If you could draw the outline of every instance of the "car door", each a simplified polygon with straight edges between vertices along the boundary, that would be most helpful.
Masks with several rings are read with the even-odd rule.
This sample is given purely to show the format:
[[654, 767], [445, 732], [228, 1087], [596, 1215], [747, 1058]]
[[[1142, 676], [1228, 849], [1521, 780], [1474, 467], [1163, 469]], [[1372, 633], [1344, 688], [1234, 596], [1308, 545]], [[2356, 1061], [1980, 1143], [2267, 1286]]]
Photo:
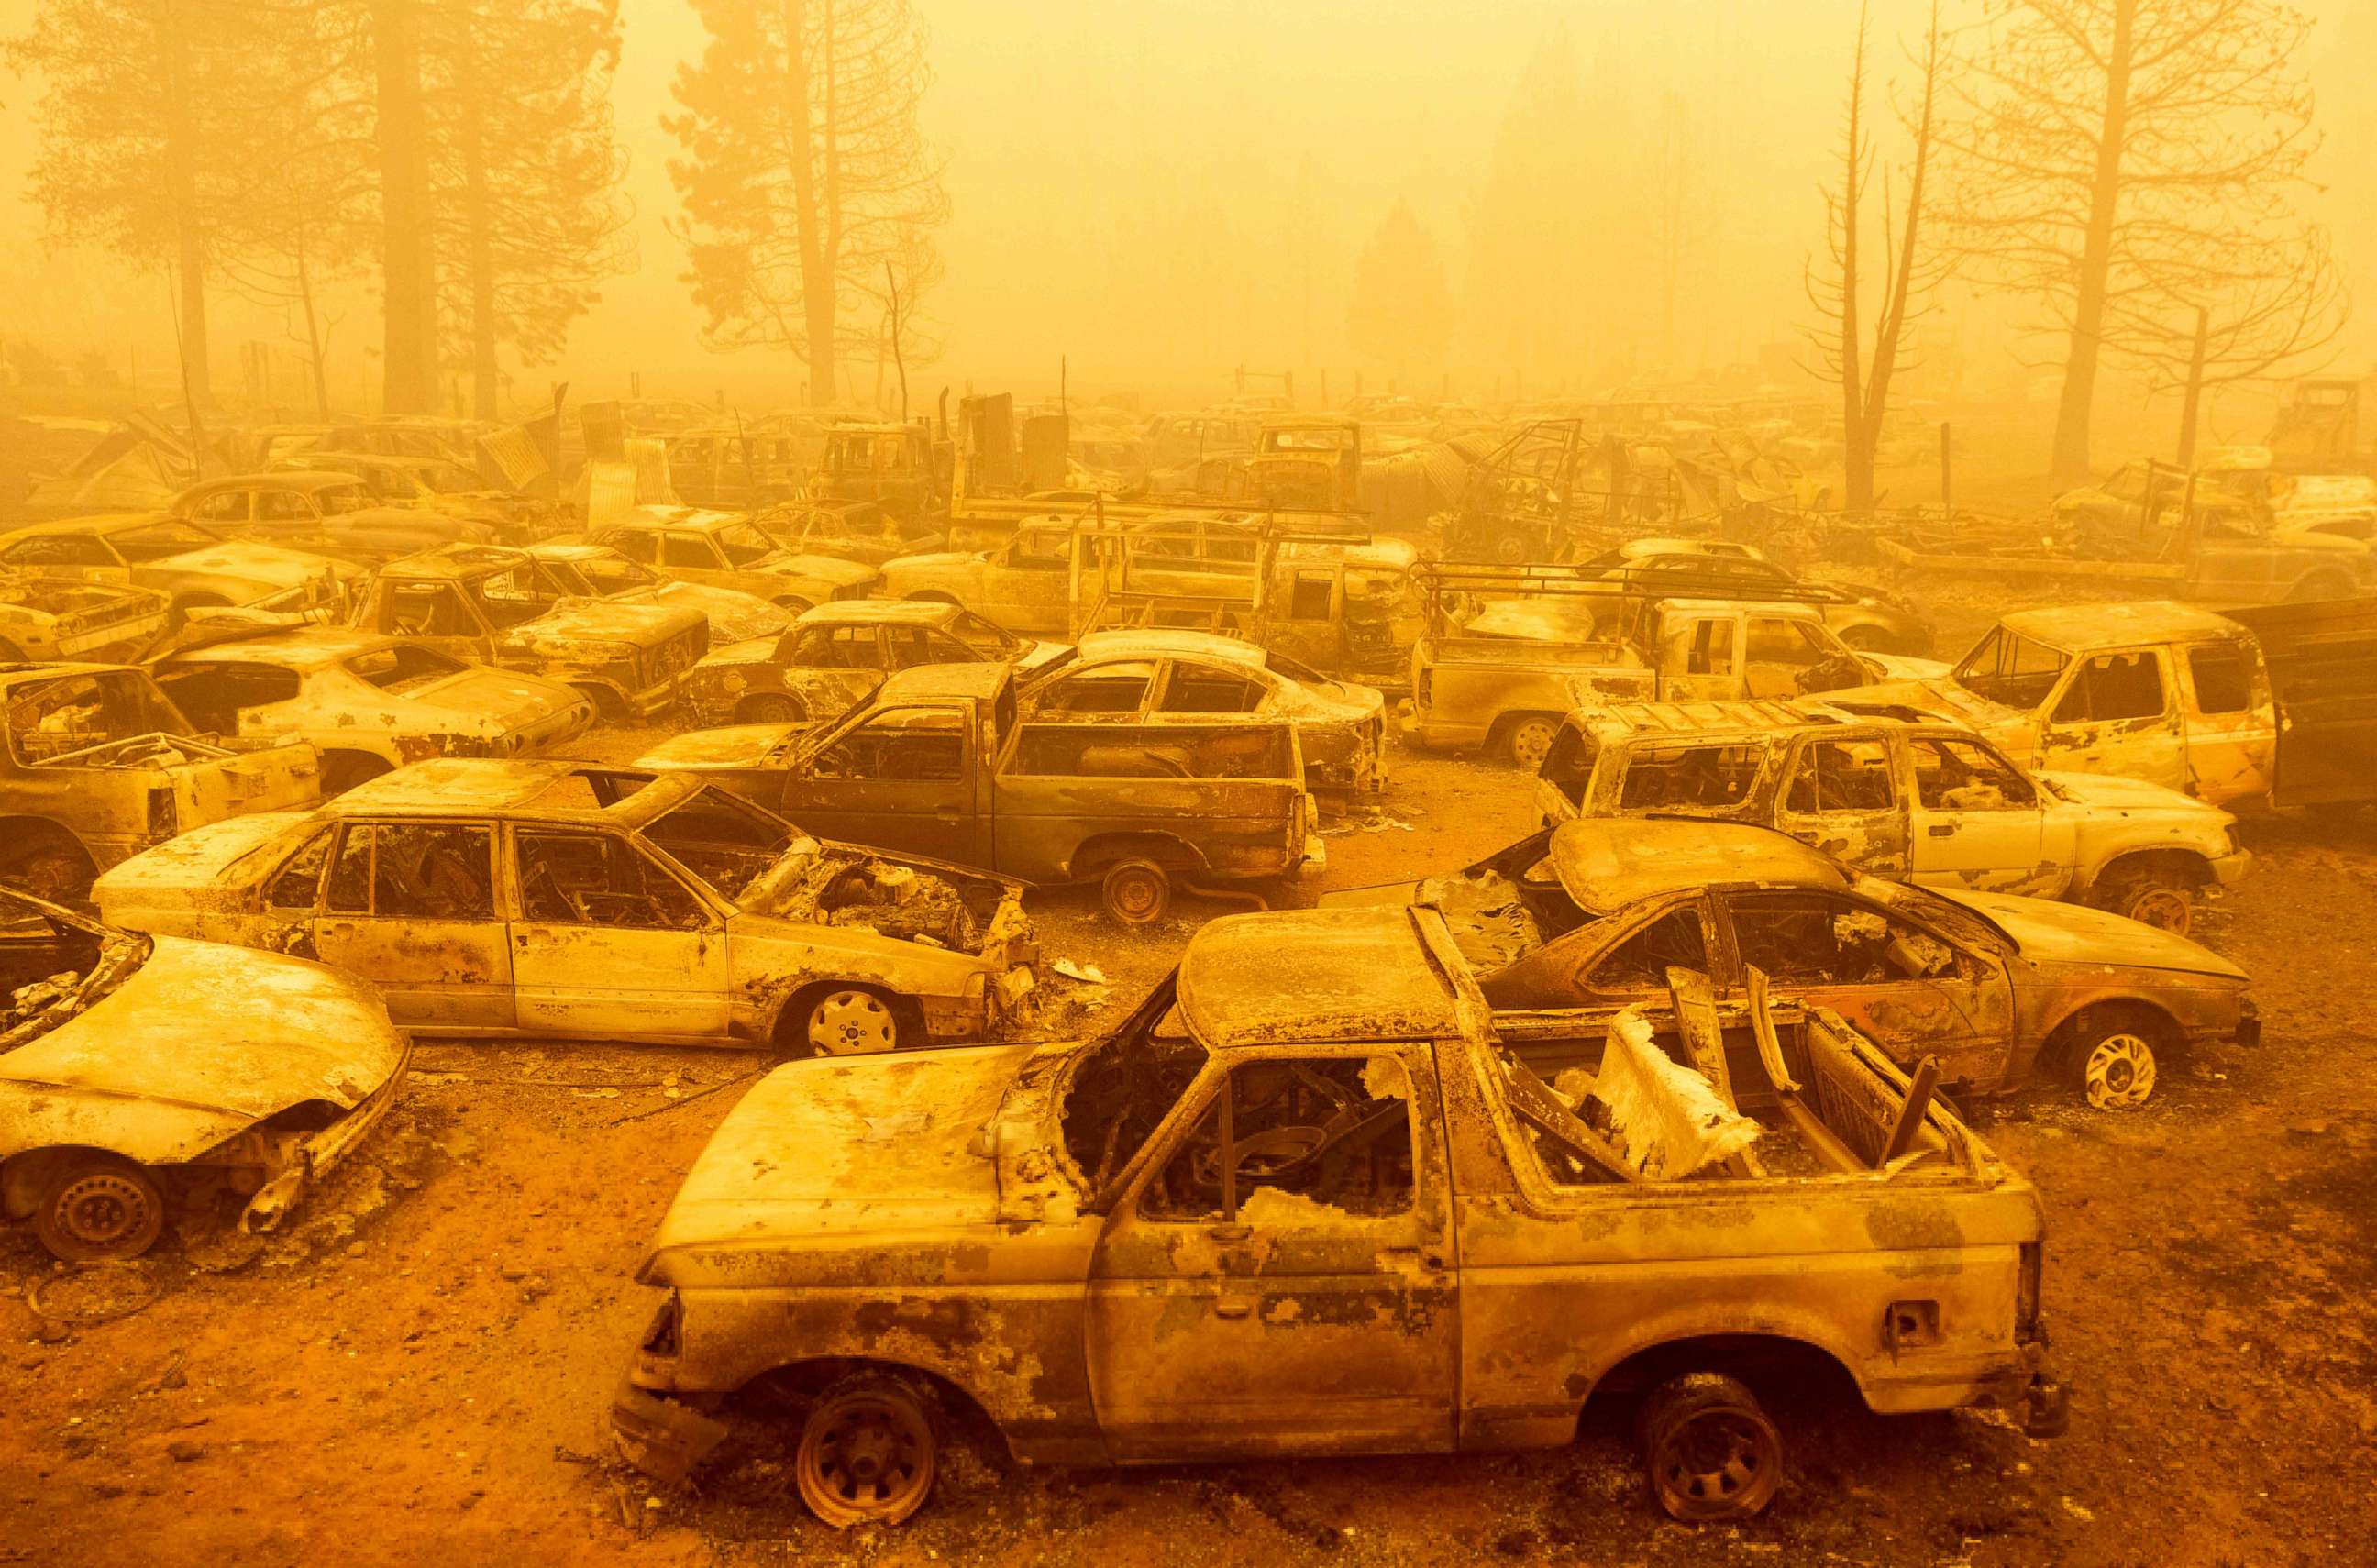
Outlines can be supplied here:
[[297, 672], [279, 665], [232, 662], [199, 662], [186, 664], [168, 664], [156, 670], [157, 681], [197, 730], [225, 736], [274, 735], [296, 728], [294, 714], [284, 710], [298, 700], [304, 684]]
[[1811, 668], [1838, 657], [1840, 650], [1821, 631], [1821, 622], [1788, 616], [1753, 615], [1747, 618], [1744, 666], [1741, 695], [1753, 699], [1789, 698], [1800, 694], [1802, 678]]
[[521, 825], [510, 829], [518, 896], [508, 932], [519, 1028], [534, 1033], [581, 1038], [723, 1038], [728, 1034], [730, 975], [724, 922], [668, 868], [622, 835], [600, 831]]
[[973, 809], [973, 745], [962, 707], [915, 705], [873, 710], [831, 733], [797, 759], [786, 780], [781, 813], [814, 835], [979, 865], [988, 848], [980, 816]]
[[457, 658], [483, 661], [494, 659], [496, 634], [460, 583], [445, 579], [384, 581], [374, 592], [375, 610], [366, 629], [410, 638]]
[[1735, 955], [1730, 982], [1738, 990], [1746, 966], [1763, 970], [1775, 993], [1834, 1011], [1868, 1035], [1892, 1059], [1908, 1069], [1926, 1056], [1938, 1057], [1943, 1082], [1992, 1087], [2003, 1078], [2012, 1044], [2012, 994], [2001, 959], [1954, 943], [1878, 904], [1846, 893], [1801, 889], [1734, 891], [1722, 895], [1725, 928]]
[[2184, 651], [2184, 760], [2188, 792], [2215, 804], [2267, 793], [2274, 782], [2278, 727], [2267, 674], [2258, 647], [2240, 638], [2192, 644]]
[[2108, 773], [2147, 780], [2177, 790], [2188, 784], [2183, 725], [2174, 697], [2163, 649], [2151, 647], [2108, 652], [2075, 659], [2065, 671], [2060, 688], [2048, 704], [2036, 766], [2042, 772], [2060, 770]]
[[1123, 1462], [1447, 1450], [1456, 1443], [1459, 1275], [1428, 1046], [1355, 1047], [1207, 1067], [1105, 1225], [1090, 1263], [1086, 1355], [1095, 1414], [1113, 1457]]
[[312, 926], [313, 948], [320, 961], [356, 974], [380, 989], [397, 1023], [433, 1032], [441, 1027], [469, 1030], [509, 1028], [514, 1021], [512, 977], [504, 923], [495, 908], [495, 831], [489, 822], [396, 820], [347, 821], [341, 826]]
[[1776, 800], [1776, 824], [1782, 831], [1830, 855], [1880, 876], [1901, 877], [1909, 869], [1909, 822], [1888, 736], [1870, 729], [1804, 737], [1795, 743]]
[[2048, 843], [2048, 809], [2038, 786], [1994, 748], [1975, 737], [1919, 734], [1907, 736], [1915, 796], [1911, 809], [1913, 880], [1925, 885], [2053, 896], [2065, 890], [2073, 851], [2070, 826], [2063, 825], [2059, 844]]

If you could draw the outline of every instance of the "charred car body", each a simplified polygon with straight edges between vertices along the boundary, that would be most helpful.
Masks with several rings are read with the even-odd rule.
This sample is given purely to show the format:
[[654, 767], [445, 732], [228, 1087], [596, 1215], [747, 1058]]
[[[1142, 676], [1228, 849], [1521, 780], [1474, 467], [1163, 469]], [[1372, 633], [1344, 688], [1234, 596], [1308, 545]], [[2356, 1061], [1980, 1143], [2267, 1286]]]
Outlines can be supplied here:
[[44, 578], [95, 583], [126, 583], [164, 592], [177, 616], [197, 608], [234, 607], [289, 613], [324, 613], [343, 605], [349, 585], [363, 576], [363, 569], [350, 561], [229, 537], [185, 520], [147, 513], [88, 518], [37, 525], [0, 536], [0, 568], [14, 568]]
[[0, 664], [60, 661], [113, 662], [137, 656], [166, 633], [172, 618], [171, 601], [160, 592], [133, 586], [52, 580], [29, 572], [0, 568]]
[[874, 568], [828, 555], [800, 555], [788, 550], [740, 513], [639, 506], [629, 514], [591, 532], [591, 542], [615, 548], [667, 581], [749, 592], [795, 612], [830, 601], [866, 598], [878, 578]]
[[[1592, 1083], [1564, 1095], [1525, 1064], [1432, 909], [1234, 916], [1201, 929], [1176, 974], [1101, 1042], [954, 1053], [933, 1063], [800, 1063], [777, 1071], [728, 1116], [678, 1191], [639, 1275], [668, 1292], [614, 1400], [613, 1429], [627, 1456], [659, 1478], [682, 1477], [729, 1429], [709, 1413], [752, 1388], [802, 1412], [793, 1475], [804, 1502], [829, 1525], [897, 1523], [930, 1493], [942, 1423], [983, 1418], [1021, 1462], [1090, 1465], [1554, 1447], [1571, 1442], [1588, 1399], [1646, 1393], [1640, 1424], [1653, 1496], [1678, 1518], [1740, 1518], [1762, 1507], [1782, 1478], [1781, 1439], [1738, 1373], [1758, 1355], [1840, 1371], [1876, 1412], [2025, 1406], [2035, 1435], [2060, 1431], [2064, 1418], [2037, 1311], [2044, 1219], [2031, 1187], [1838, 1020], [1809, 1009], [1777, 1035], [1769, 1123], [1728, 1110], [1740, 1153], [1725, 1166], [1647, 1165], [1584, 1119], [1586, 1099], [1620, 1099], [1615, 1040]], [[1657, 1054], [1639, 1019], [1628, 1059]], [[1664, 1092], [1682, 1067], [1638, 1066]]]
[[364, 1138], [398, 1093], [411, 1048], [369, 987], [314, 963], [117, 929], [32, 899], [0, 891], [0, 1215], [32, 1221], [42, 1245], [69, 1263], [138, 1256], [159, 1238], [172, 1207], [226, 1191], [242, 1200], [244, 1227], [269, 1230]]
[[319, 798], [321, 778], [318, 754], [307, 744], [225, 744], [200, 735], [146, 672], [129, 667], [91, 664], [0, 665], [0, 880], [53, 899], [79, 896], [98, 871], [190, 829], [233, 816], [305, 807]]
[[669, 706], [678, 697], [684, 675], [709, 648], [709, 623], [699, 610], [630, 600], [553, 599], [538, 590], [533, 559], [524, 552], [488, 546], [457, 546], [396, 562], [374, 574], [348, 623], [358, 629], [416, 640], [460, 658], [539, 675], [572, 686], [589, 697], [603, 718], [647, 717]]
[[989, 662], [1011, 664], [1027, 676], [1068, 657], [1064, 645], [1020, 638], [956, 605], [937, 602], [863, 600], [819, 605], [803, 613], [794, 626], [772, 638], [756, 638], [712, 649], [687, 677], [687, 698], [697, 720], [709, 724], [784, 723], [834, 717], [873, 689], [889, 673], [920, 664]]
[[980, 1040], [1003, 1023], [1033, 986], [1033, 954], [1016, 886], [953, 866], [817, 841], [771, 813], [687, 778], [666, 778], [569, 763], [448, 760], [416, 764], [358, 786], [314, 813], [265, 816], [194, 832], [116, 868], [93, 891], [108, 919], [139, 929], [305, 953], [373, 981], [400, 1025], [439, 1035], [647, 1040], [829, 1053]]

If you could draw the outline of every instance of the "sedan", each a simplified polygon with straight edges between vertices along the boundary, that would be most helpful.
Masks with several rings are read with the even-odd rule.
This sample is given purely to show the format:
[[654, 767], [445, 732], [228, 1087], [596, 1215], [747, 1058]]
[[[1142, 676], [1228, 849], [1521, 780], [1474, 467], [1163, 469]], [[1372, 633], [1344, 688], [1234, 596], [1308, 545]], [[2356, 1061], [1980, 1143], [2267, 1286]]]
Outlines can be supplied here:
[[1497, 1010], [1586, 1010], [1598, 1015], [1666, 998], [1671, 967], [1702, 971], [1736, 1001], [1766, 983], [1843, 1016], [1905, 1067], [1936, 1057], [1943, 1084], [1984, 1095], [2013, 1088], [2037, 1074], [2061, 1077], [2099, 1109], [2133, 1108], [2152, 1097], [2162, 1060], [2194, 1045], [2260, 1039], [2244, 973], [2227, 960], [2174, 933], [2099, 911], [2033, 898], [1931, 889], [1873, 879], [1772, 829], [1714, 822], [1619, 820], [1578, 821], [1538, 832], [1468, 868], [1399, 887], [1333, 895], [1322, 902], [1409, 901], [1439, 908]]

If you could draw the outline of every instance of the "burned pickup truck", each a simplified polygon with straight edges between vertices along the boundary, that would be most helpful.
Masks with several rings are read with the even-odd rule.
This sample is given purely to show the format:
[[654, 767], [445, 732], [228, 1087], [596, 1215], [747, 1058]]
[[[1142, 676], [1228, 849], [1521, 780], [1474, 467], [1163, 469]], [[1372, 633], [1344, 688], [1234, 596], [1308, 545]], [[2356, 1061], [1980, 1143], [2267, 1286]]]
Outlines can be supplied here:
[[913, 853], [934, 853], [1037, 884], [1097, 884], [1112, 916], [1133, 926], [1162, 918], [1177, 884], [1246, 897], [1245, 884], [1295, 879], [1326, 863], [1294, 727], [1283, 722], [1235, 719], [1152, 726], [1132, 716], [1104, 722], [1019, 720], [1015, 676], [1007, 664], [920, 665], [890, 676], [867, 701], [816, 729], [777, 724], [687, 732], [643, 755], [637, 767], [698, 773], [825, 834]]
[[136, 658], [166, 631], [173, 617], [171, 601], [161, 592], [134, 586], [66, 581], [0, 568], [0, 664], [55, 661], [113, 662]]
[[2151, 1098], [2162, 1061], [2203, 1043], [2258, 1044], [2259, 1023], [2241, 969], [2176, 934], [2106, 913], [2005, 894], [1939, 891], [1872, 878], [1774, 830], [1732, 822], [1583, 820], [1535, 833], [1471, 867], [1404, 885], [1326, 894], [1323, 904], [1409, 902], [1439, 909], [1498, 1009], [1580, 1010], [1599, 1019], [1665, 994], [1670, 967], [1711, 975], [1721, 995], [1746, 996], [1754, 969], [1808, 1002], [1837, 1011], [1905, 1068], [1934, 1057], [1943, 1088], [1977, 1094], [2003, 1093], [2037, 1077], [2060, 1079], [2098, 1109], [2131, 1109]]
[[304, 742], [227, 741], [200, 734], [147, 672], [124, 666], [59, 664], [0, 665], [0, 881], [53, 900], [80, 897], [98, 871], [195, 827], [245, 814], [302, 808], [320, 798], [319, 754]]
[[1062, 644], [1022, 639], [950, 603], [861, 600], [815, 605], [781, 633], [717, 646], [697, 664], [687, 679], [687, 700], [698, 721], [707, 724], [766, 724], [831, 718], [871, 691], [890, 672], [920, 664], [989, 662], [1010, 664], [1026, 674], [1051, 666], [1070, 653]]
[[1953, 668], [1931, 678], [1904, 679], [1829, 692], [1825, 700], [1856, 712], [1942, 719], [1969, 726], [2025, 766], [2046, 771], [2118, 774], [2186, 792], [2212, 804], [2323, 805], [2377, 800], [2377, 597], [2216, 613], [2165, 601], [2032, 610], [2004, 616]]
[[373, 575], [348, 623], [356, 629], [409, 639], [460, 658], [547, 676], [579, 689], [604, 719], [648, 718], [678, 698], [685, 675], [708, 650], [710, 628], [700, 610], [622, 599], [555, 599], [539, 590], [535, 562], [527, 552], [491, 546], [457, 546], [394, 562]]
[[1200, 929], [1180, 964], [1114, 1033], [1093, 1043], [949, 1053], [933, 1062], [797, 1062], [766, 1078], [722, 1123], [665, 1215], [638, 1276], [666, 1292], [614, 1399], [611, 1425], [625, 1455], [657, 1478], [685, 1476], [759, 1402], [799, 1420], [789, 1468], [802, 1501], [830, 1526], [896, 1524], [926, 1502], [947, 1430], [988, 1429], [1023, 1464], [1100, 1465], [1563, 1447], [1587, 1408], [1634, 1406], [1651, 1497], [1681, 1520], [1739, 1520], [1763, 1508], [1784, 1477], [1783, 1440], [1762, 1406], [1829, 1376], [1884, 1414], [2011, 1405], [2037, 1437], [2067, 1421], [2039, 1314], [2044, 1223], [2038, 1197], [1929, 1091], [1817, 1007], [1754, 1014], [1762, 1048], [1726, 1077], [1704, 1046], [1725, 1024], [1696, 1007], [1666, 1022], [1639, 1011], [1609, 1028], [1597, 1066], [1544, 1078], [1530, 1054], [1573, 1023], [1496, 1014], [1436, 910], [1378, 909], [1233, 916]]
[[1857, 652], [1841, 641], [1816, 604], [1786, 597], [1667, 598], [1634, 592], [1561, 567], [1482, 568], [1431, 567], [1417, 574], [1429, 612], [1429, 629], [1412, 651], [1413, 707], [1404, 722], [1404, 734], [1427, 748], [1493, 749], [1530, 772], [1539, 766], [1564, 716], [1622, 702], [1682, 702], [1790, 697], [1862, 684], [1895, 674], [1929, 674], [1937, 664]]
[[1544, 826], [1587, 817], [1686, 817], [1753, 822], [1779, 829], [1868, 872], [1929, 885], [2073, 900], [2186, 935], [2199, 892], [2235, 883], [2251, 859], [2235, 843], [2231, 814], [2159, 784], [2097, 773], [2030, 774], [1967, 728], [1860, 716], [1818, 704], [1742, 703], [1625, 705], [1565, 720], [1540, 771], [1534, 793]]
[[1004, 1028], [1033, 987], [1035, 954], [1016, 884], [938, 862], [816, 840], [775, 815], [694, 781], [571, 763], [448, 760], [413, 764], [353, 789], [314, 813], [278, 813], [199, 831], [123, 864], [98, 881], [93, 897], [111, 922], [161, 935], [197, 937], [315, 957], [373, 981], [399, 1023], [422, 1034], [464, 1037], [539, 1037], [768, 1047], [794, 1054], [836, 1054], [983, 1040]]

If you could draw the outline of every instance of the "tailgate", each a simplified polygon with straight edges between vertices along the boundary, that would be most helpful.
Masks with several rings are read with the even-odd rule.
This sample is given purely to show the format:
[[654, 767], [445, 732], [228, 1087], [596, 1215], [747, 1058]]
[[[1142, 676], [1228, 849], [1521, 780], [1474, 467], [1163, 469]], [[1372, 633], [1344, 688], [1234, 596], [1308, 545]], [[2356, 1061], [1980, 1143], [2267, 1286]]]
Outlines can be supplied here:
[[2262, 645], [2279, 714], [2275, 802], [2284, 806], [2360, 800], [2377, 796], [2377, 599], [2359, 599], [2265, 606], [2227, 612], [2228, 617], [2250, 628]]

